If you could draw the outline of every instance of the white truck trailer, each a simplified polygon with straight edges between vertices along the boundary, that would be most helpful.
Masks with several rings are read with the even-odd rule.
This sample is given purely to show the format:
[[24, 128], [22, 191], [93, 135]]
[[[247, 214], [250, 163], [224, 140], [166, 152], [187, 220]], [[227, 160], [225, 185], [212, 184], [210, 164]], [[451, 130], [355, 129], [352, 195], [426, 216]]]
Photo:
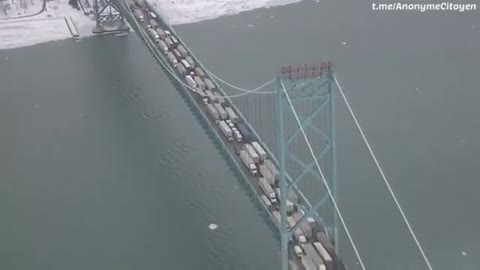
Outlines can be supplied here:
[[185, 59], [189, 62], [192, 67], [195, 67], [195, 63], [193, 59], [194, 58], [192, 58], [189, 56], [185, 57]]
[[259, 163], [260, 159], [260, 158], [254, 149], [250, 144], [246, 143], [245, 145], [244, 143], [245, 150], [247, 151], [251, 158], [255, 163]]
[[259, 180], [259, 185], [261, 189], [267, 197], [268, 197], [272, 204], [277, 202], [274, 190], [273, 189], [263, 177], [260, 177]]
[[239, 119], [237, 115], [234, 110], [230, 107], [226, 107], [225, 109], [228, 115], [228, 119], [230, 119], [234, 124], [238, 122]]
[[187, 57], [188, 56], [188, 52], [183, 45], [178, 45], [178, 47], [177, 48], [182, 55], [183, 57]]
[[262, 161], [262, 162], [266, 159], [267, 155], [267, 154], [263, 148], [258, 142], [255, 141], [251, 143], [252, 146], [255, 150], [259, 156], [260, 157], [260, 161]]
[[213, 83], [209, 78], [205, 78], [205, 80], [206, 86], [208, 90], [213, 90], [215, 89], [215, 85]]
[[182, 64], [183, 63], [178, 63], [176, 66], [176, 68], [179, 74], [183, 76], [184, 76], [188, 73], [187, 72], [185, 68]]
[[217, 122], [219, 121], [219, 115], [217, 111], [213, 105], [212, 104], [208, 104], [206, 105], [207, 109], [207, 110], [211, 117]]
[[197, 88], [203, 90], [205, 90], [205, 85], [202, 79], [198, 76], [194, 76], [194, 79], [197, 85]]
[[216, 103], [214, 105], [219, 114], [221, 120], [226, 120], [227, 118], [227, 114], [223, 107], [220, 104]]
[[193, 78], [189, 75], [185, 76], [185, 81], [186, 81], [188, 86], [195, 89], [197, 87], [196, 83]]
[[134, 15], [140, 22], [144, 22], [144, 16], [141, 10], [135, 9], [134, 11]]
[[257, 173], [257, 169], [254, 162], [251, 159], [247, 152], [248, 151], [242, 150], [240, 152], [240, 157], [245, 166], [247, 167], [252, 175], [256, 175]]
[[166, 44], [163, 40], [161, 40], [158, 42], [158, 46], [163, 53], [166, 54], [167, 54], [169, 50], [167, 45]]
[[223, 134], [224, 134], [228, 141], [233, 141], [232, 131], [229, 126], [224, 122], [226, 121], [220, 121], [219, 123], [219, 127], [221, 130]]
[[[202, 77], [202, 78], [206, 76], [205, 72], [201, 69], [203, 68], [197, 67], [195, 69], [195, 74], [196, 74], [201, 77]], [[205, 78], [206, 81], [208, 79], [210, 81], [208, 78]]]
[[169, 62], [173, 65], [174, 65], [178, 64], [178, 62], [176, 58], [172, 52], [168, 52], [167, 54], [167, 58]]
[[275, 184], [275, 180], [272, 174], [266, 165], [262, 164], [260, 164], [259, 167], [259, 171], [260, 173], [266, 180], [270, 185], [274, 185]]
[[277, 181], [279, 180], [279, 172], [275, 165], [271, 160], [267, 159], [264, 162], [264, 163], [269, 169], [272, 173]]

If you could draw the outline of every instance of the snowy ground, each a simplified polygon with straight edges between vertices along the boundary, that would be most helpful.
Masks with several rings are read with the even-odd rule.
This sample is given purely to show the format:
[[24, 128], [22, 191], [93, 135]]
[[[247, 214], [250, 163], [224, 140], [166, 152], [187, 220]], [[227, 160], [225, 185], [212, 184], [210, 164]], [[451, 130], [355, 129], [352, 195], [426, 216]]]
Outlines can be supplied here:
[[159, 12], [168, 19], [171, 25], [191, 23], [216, 18], [221, 16], [237, 14], [241, 12], [259, 8], [285, 5], [303, 1], [301, 0], [148, 0], [152, 5], [156, 6]]
[[37, 13], [37, 12], [41, 11], [43, 2], [38, 0], [16, 0], [18, 1], [12, 0], [0, 0], [0, 20], [8, 18], [26, 16]]
[[[42, 7], [42, 0], [0, 0], [0, 3], [7, 3], [11, 8], [5, 15], [0, 4], [0, 50], [5, 49], [28, 46], [51, 41], [66, 39], [72, 37], [65, 22], [64, 17], [72, 18], [80, 34], [80, 38], [92, 35], [92, 30], [95, 24], [92, 15], [87, 16], [68, 5], [68, 0], [54, 0], [47, 3], [47, 10], [41, 14], [30, 16], [39, 12]], [[171, 24], [180, 24], [191, 23], [214, 18], [226, 15], [236, 14], [240, 12], [259, 8], [284, 5], [302, 1], [300, 0], [148, 0], [154, 4], [162, 15], [167, 17]], [[84, 3], [87, 1], [93, 6], [93, 0], [80, 0]], [[92, 8], [87, 8], [87, 13]], [[24, 17], [15, 19], [17, 17]]]
[[[46, 11], [40, 14], [28, 17], [23, 16], [37, 13], [41, 10], [42, 4], [42, 0], [27, 0], [28, 5], [26, 9], [22, 8], [18, 1], [16, 1], [18, 5], [13, 5], [11, 10], [7, 11], [7, 15], [0, 10], [0, 49], [7, 49], [28, 46], [51, 41], [66, 39], [72, 37], [64, 18], [72, 18], [81, 37], [90, 36], [95, 23], [92, 16], [85, 16], [82, 11], [77, 10], [68, 5], [68, 0], [57, 0], [48, 2]], [[20, 16], [24, 18], [14, 19]]]

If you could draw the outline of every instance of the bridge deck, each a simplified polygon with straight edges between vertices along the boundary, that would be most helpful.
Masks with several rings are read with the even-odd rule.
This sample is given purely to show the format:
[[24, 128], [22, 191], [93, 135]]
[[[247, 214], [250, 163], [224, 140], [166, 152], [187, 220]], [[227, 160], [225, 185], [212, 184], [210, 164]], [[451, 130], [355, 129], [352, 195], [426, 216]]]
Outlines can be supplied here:
[[[145, 2], [135, 2], [133, 0], [123, 5], [119, 4], [119, 8], [131, 25], [136, 31], [147, 46], [156, 59], [161, 63], [164, 70], [187, 102], [193, 111], [196, 111], [200, 121], [207, 132], [214, 139], [220, 144], [219, 148], [228, 159], [229, 165], [237, 169], [237, 172], [244, 177], [258, 199], [257, 203], [260, 203], [269, 215], [271, 224], [279, 225], [274, 216], [274, 212], [279, 211], [279, 204], [274, 202], [269, 206], [261, 197], [263, 193], [258, 184], [259, 174], [253, 175], [244, 165], [238, 154], [238, 150], [241, 149], [245, 142], [229, 141], [217, 124], [218, 121], [212, 117], [207, 111], [205, 103], [213, 101], [207, 101], [196, 92], [190, 90], [186, 87], [185, 77], [177, 71], [161, 50], [158, 43], [161, 38], [156, 39], [147, 33], [150, 19], [154, 19], [161, 29], [169, 31], [171, 36], [175, 36], [175, 33], [169, 25], [163, 21], [160, 15]], [[290, 244], [290, 251], [291, 263], [297, 266], [291, 266], [292, 269], [309, 269], [294, 252], [294, 246], [303, 247], [304, 244], [299, 243], [297, 238], [294, 236]], [[324, 238], [318, 239], [315, 232], [320, 232], [324, 230], [318, 223], [310, 227], [313, 231], [309, 237], [305, 237], [308, 243], [330, 241]], [[340, 270], [345, 269], [342, 262], [335, 259], [336, 263], [332, 264], [317, 265], [318, 269], [332, 270], [336, 269]], [[238, 109], [227, 99], [224, 106], [230, 106], [238, 112]], [[237, 113], [240, 117], [240, 122], [248, 123], [241, 113]], [[197, 66], [200, 62], [189, 53]], [[337, 258], [336, 254], [330, 249], [329, 251], [333, 258]], [[217, 90], [220, 87], [210, 78], [215, 85]], [[179, 43], [188, 49], [188, 47], [179, 40]], [[296, 205], [294, 208], [297, 213], [299, 208]], [[331, 248], [331, 243], [324, 243]], [[143, 16], [142, 21], [137, 17]], [[180, 78], [181, 83], [175, 78]], [[136, 12], [136, 18], [135, 16], [132, 11]], [[208, 73], [205, 77], [209, 78]], [[268, 157], [275, 160], [272, 156]], [[261, 142], [260, 138], [256, 139]], [[274, 185], [273, 188], [279, 187]], [[173, 51], [171, 47], [169, 51]]]

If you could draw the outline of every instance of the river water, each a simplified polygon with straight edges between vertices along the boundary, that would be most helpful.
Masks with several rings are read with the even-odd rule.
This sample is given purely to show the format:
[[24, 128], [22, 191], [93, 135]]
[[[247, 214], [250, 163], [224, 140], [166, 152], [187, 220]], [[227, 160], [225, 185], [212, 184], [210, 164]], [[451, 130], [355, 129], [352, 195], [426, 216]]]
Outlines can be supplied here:
[[[64, 41], [0, 52], [0, 270], [50, 269], [279, 269], [279, 244], [249, 197], [241, 180], [236, 178], [175, 89], [137, 37], [133, 34], [126, 37], [106, 37]], [[368, 5], [343, 1], [305, 2], [288, 6], [261, 10], [175, 28], [209, 69], [228, 81], [249, 88], [269, 80], [282, 64], [313, 62], [325, 59], [335, 61], [339, 80], [350, 99], [379, 159], [435, 270], [475, 270], [479, 268], [480, 247], [477, 191], [480, 187], [477, 174], [480, 127], [478, 122], [480, 25], [473, 15], [443, 14], [373, 13]], [[340, 105], [337, 114], [340, 205], [367, 269], [427, 269], [347, 113]], [[358, 269], [347, 242], [341, 241], [352, 269]], [[209, 223], [219, 224], [218, 230], [208, 230]]]

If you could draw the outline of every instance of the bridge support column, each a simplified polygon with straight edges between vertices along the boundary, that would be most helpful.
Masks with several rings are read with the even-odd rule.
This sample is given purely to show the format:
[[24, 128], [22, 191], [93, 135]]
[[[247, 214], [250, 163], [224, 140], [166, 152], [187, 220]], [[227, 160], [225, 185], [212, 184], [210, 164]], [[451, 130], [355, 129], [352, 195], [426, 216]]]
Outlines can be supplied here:
[[[280, 232], [281, 240], [282, 270], [288, 270], [288, 262], [290, 243], [298, 228], [313, 219], [320, 225], [311, 232], [324, 231], [330, 238], [338, 249], [337, 215], [325, 187], [324, 179], [335, 199], [337, 194], [336, 189], [334, 123], [334, 103], [332, 87], [333, 83], [332, 67], [330, 62], [319, 65], [289, 66], [283, 67], [277, 78], [276, 94], [277, 106], [277, 128], [280, 180], [280, 211], [281, 217]], [[289, 229], [287, 225], [287, 200], [294, 200], [293, 189], [299, 193], [299, 205], [304, 215], [299, 219], [294, 227]], [[324, 180], [318, 170], [317, 162], [322, 170]]]
[[125, 32], [129, 31], [129, 27], [126, 24], [125, 19], [120, 10], [117, 6], [118, 4], [113, 0], [94, 0], [94, 9], [96, 24], [95, 28], [93, 29], [93, 33], [98, 34], [113, 32], [115, 33], [119, 32]]

